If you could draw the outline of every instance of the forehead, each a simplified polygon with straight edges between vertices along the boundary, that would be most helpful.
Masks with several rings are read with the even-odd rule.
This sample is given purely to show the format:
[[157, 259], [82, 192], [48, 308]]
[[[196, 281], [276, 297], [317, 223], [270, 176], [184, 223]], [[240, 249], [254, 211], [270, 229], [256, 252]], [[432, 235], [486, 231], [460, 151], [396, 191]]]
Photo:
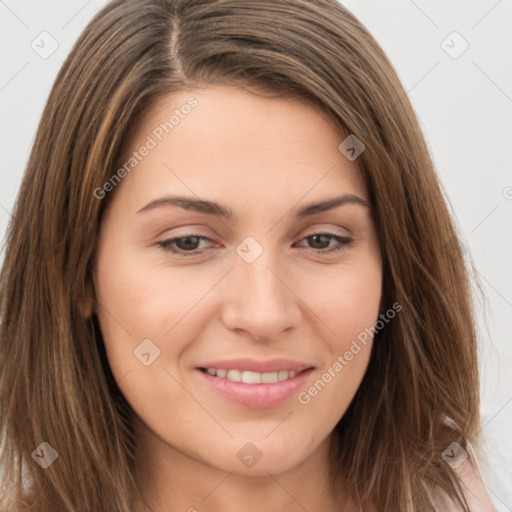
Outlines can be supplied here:
[[357, 162], [348, 160], [337, 147], [347, 137], [331, 118], [311, 105], [297, 99], [268, 97], [231, 86], [211, 86], [203, 90], [197, 89], [182, 91], [160, 98], [147, 109], [132, 128], [122, 156], [122, 163], [126, 164], [138, 153], [137, 160], [120, 188], [125, 188], [124, 198], [134, 200], [138, 197], [150, 199], [163, 192], [186, 192], [200, 196], [229, 196], [234, 203], [243, 197], [244, 202], [254, 203], [260, 200], [296, 201], [306, 194], [312, 199], [333, 192], [354, 193], [367, 200], [368, 196]]

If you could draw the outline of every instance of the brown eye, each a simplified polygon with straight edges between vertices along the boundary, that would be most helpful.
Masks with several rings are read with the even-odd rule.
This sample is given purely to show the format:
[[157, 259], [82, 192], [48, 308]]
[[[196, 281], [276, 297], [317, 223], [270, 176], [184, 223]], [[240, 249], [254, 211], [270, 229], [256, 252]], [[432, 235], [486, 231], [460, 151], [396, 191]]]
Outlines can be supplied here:
[[167, 251], [178, 254], [187, 255], [191, 255], [200, 254], [203, 250], [198, 250], [198, 246], [201, 240], [210, 240], [206, 237], [193, 235], [189, 235], [185, 236], [163, 241], [158, 243], [158, 245]]
[[[351, 244], [353, 239], [332, 233], [314, 233], [304, 238], [308, 243], [310, 248], [320, 253], [329, 253], [342, 250]], [[338, 245], [331, 246], [330, 242], [334, 240]]]
[[[301, 241], [307, 241], [310, 249], [321, 254], [326, 254], [342, 250], [352, 243], [352, 239], [332, 233], [314, 233], [306, 237]], [[209, 238], [197, 235], [188, 235], [184, 236], [162, 241], [157, 244], [166, 251], [183, 256], [196, 255], [204, 253], [207, 249], [198, 249], [201, 240], [211, 241]], [[331, 241], [335, 241], [338, 245], [331, 245]]]

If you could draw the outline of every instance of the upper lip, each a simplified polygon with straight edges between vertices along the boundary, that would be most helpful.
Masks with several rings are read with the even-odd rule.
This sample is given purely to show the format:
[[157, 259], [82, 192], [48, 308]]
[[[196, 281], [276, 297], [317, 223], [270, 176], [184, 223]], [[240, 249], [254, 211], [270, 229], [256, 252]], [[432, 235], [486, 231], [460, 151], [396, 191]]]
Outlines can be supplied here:
[[270, 373], [282, 370], [296, 371], [299, 372], [314, 367], [310, 364], [286, 359], [276, 359], [261, 361], [250, 359], [241, 359], [235, 359], [207, 362], [200, 365], [196, 368], [210, 368], [230, 370], [231, 369], [235, 369], [243, 371], [250, 371], [262, 373]]

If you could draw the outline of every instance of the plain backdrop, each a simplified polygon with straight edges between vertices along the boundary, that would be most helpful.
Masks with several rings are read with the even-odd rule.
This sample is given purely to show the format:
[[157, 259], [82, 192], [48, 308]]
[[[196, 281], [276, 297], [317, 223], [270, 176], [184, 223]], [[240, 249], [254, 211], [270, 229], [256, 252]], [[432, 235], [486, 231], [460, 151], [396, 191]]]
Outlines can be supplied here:
[[[469, 257], [473, 257], [487, 300], [479, 306], [480, 353], [483, 427], [485, 450], [478, 456], [490, 495], [499, 511], [512, 511], [512, 347], [511, 341], [512, 291], [512, 0], [451, 1], [431, 0], [344, 0], [344, 4], [363, 22], [381, 45], [396, 68], [418, 116], [438, 172], [454, 212]], [[0, 0], [0, 238], [4, 236], [42, 110], [57, 72], [86, 23], [106, 2], [102, 0], [23, 0]]]

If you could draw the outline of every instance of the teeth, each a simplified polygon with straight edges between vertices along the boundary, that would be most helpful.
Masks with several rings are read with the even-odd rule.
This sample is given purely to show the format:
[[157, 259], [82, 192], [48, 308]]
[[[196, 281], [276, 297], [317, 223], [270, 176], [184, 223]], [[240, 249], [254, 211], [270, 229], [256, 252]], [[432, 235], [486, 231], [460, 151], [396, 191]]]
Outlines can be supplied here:
[[274, 383], [278, 382], [278, 372], [275, 372], [271, 373], [265, 373], [261, 374], [261, 382], [264, 383]]
[[269, 373], [264, 373], [248, 371], [243, 371], [235, 369], [226, 370], [224, 369], [206, 368], [209, 375], [227, 379], [234, 382], [242, 382], [247, 384], [274, 383], [290, 379], [296, 376], [298, 372], [294, 371], [282, 370]]
[[288, 377], [288, 371], [284, 370], [282, 370], [278, 372], [278, 379], [279, 381], [286, 380]]
[[262, 382], [262, 374], [257, 372], [247, 371], [243, 371], [242, 374], [242, 382], [246, 383], [247, 384], [257, 384]]
[[226, 378], [229, 380], [236, 382], [241, 382], [242, 380], [242, 372], [238, 370], [228, 370], [227, 373]]

